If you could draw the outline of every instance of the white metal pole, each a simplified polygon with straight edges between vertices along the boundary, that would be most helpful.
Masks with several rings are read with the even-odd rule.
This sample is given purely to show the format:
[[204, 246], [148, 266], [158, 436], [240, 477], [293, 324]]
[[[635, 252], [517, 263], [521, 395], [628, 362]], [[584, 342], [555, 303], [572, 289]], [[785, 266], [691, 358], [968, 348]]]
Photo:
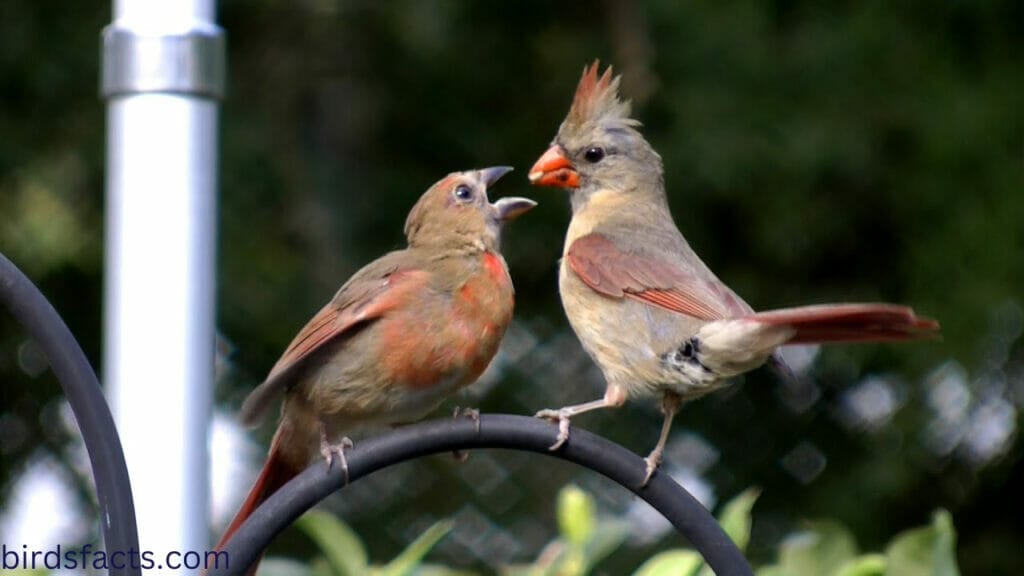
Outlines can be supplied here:
[[[218, 101], [224, 85], [224, 43], [222, 31], [214, 24], [214, 0], [114, 0], [114, 22], [104, 30], [102, 91], [108, 106], [104, 377], [123, 443], [137, 507], [140, 547], [155, 552], [154, 561], [162, 565], [168, 552], [204, 551], [209, 545], [207, 437], [211, 411], [214, 341], [214, 298]], [[154, 572], [169, 572], [170, 564]]]

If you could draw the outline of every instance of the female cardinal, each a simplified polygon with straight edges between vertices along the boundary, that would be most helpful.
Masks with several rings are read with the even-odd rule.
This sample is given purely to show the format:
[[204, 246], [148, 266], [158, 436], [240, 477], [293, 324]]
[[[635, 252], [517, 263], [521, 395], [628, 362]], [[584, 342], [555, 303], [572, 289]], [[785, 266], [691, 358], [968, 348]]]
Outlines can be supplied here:
[[914, 340], [931, 334], [939, 328], [935, 321], [917, 317], [910, 308], [887, 304], [834, 304], [800, 307], [757, 313], [709, 270], [687, 243], [675, 225], [667, 204], [661, 159], [637, 129], [640, 123], [629, 117], [630, 105], [617, 97], [618, 77], [613, 78], [610, 67], [599, 77], [597, 62], [584, 70], [568, 114], [548, 150], [538, 160], [527, 177], [533, 184], [566, 188], [570, 194], [572, 213], [560, 267], [560, 292], [565, 313], [584, 348], [599, 366], [608, 384], [603, 399], [537, 414], [559, 422], [558, 448], [568, 437], [570, 417], [595, 409], [621, 406], [629, 396], [660, 395], [664, 419], [659, 441], [646, 460], [645, 485], [660, 462], [673, 418], [682, 402], [719, 389], [727, 378], [756, 368], [774, 356], [776, 348], [785, 344]]
[[486, 189], [512, 168], [496, 167], [450, 174], [426, 191], [410, 212], [405, 225], [408, 247], [377, 259], [357, 272], [296, 336], [263, 382], [249, 395], [242, 408], [241, 421], [254, 424], [278, 396], [284, 395], [280, 421], [265, 464], [248, 496], [216, 547], [219, 551], [256, 507], [307, 466], [318, 449], [330, 466], [335, 454], [346, 471], [343, 448], [352, 444], [340, 434], [357, 426], [400, 424], [419, 419], [439, 405], [449, 395], [476, 380], [494, 356], [513, 314], [513, 285], [499, 248], [500, 226], [537, 205], [530, 199], [509, 197], [489, 203]]

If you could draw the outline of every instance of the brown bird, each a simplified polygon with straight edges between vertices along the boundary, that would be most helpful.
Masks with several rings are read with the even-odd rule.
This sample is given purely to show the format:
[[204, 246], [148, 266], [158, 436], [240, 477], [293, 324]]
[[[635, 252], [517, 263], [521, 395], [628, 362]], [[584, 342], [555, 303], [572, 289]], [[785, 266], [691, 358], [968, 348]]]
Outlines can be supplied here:
[[888, 304], [826, 304], [755, 313], [749, 305], [713, 274], [686, 242], [674, 222], [667, 203], [661, 158], [638, 131], [639, 122], [630, 118], [630, 104], [617, 96], [619, 81], [608, 69], [598, 78], [598, 62], [584, 70], [569, 111], [551, 145], [532, 168], [527, 178], [534, 184], [568, 189], [573, 210], [560, 266], [560, 294], [566, 314], [583, 347], [601, 369], [608, 385], [603, 399], [537, 414], [559, 422], [559, 440], [551, 449], [557, 449], [568, 437], [570, 417], [596, 409], [621, 406], [629, 397], [659, 395], [664, 419], [659, 441], [646, 460], [646, 484], [660, 462], [673, 418], [682, 401], [696, 398], [724, 386], [725, 380], [778, 358], [774, 350], [785, 344], [914, 340], [931, 335], [939, 328], [935, 321], [917, 316], [911, 308]]
[[261, 503], [306, 467], [318, 451], [330, 466], [335, 454], [347, 473], [343, 450], [352, 444], [343, 434], [356, 428], [406, 423], [423, 417], [453, 393], [476, 380], [492, 360], [513, 314], [513, 285], [499, 247], [501, 225], [536, 206], [531, 199], [508, 197], [489, 203], [486, 189], [512, 168], [497, 167], [450, 174], [427, 190], [412, 209], [405, 224], [408, 247], [387, 254], [359, 270], [299, 332], [263, 382], [245, 399], [240, 420], [254, 425], [277, 398], [283, 395], [280, 421], [264, 465], [250, 493], [217, 545], [218, 551]]

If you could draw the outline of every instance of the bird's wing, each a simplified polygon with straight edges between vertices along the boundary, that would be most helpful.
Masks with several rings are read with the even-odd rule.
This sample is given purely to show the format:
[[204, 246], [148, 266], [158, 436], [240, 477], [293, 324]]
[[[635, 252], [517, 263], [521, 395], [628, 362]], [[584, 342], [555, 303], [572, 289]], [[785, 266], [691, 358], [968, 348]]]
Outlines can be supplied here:
[[593, 290], [611, 298], [632, 298], [671, 311], [710, 321], [748, 313], [750, 309], [728, 287], [715, 279], [700, 278], [682, 268], [678, 264], [648, 253], [631, 252], [621, 249], [614, 241], [599, 233], [591, 233], [574, 241], [567, 252], [568, 264], [578, 277]]
[[331, 301], [320, 310], [300, 331], [271, 370], [265, 381], [251, 393], [244, 403], [241, 412], [241, 420], [247, 424], [255, 424], [272, 401], [290, 385], [303, 365], [318, 352], [339, 339], [353, 336], [366, 326], [396, 307], [409, 292], [420, 290], [429, 282], [429, 272], [402, 264], [401, 258], [392, 258], [393, 253], [361, 269], [343, 286]]

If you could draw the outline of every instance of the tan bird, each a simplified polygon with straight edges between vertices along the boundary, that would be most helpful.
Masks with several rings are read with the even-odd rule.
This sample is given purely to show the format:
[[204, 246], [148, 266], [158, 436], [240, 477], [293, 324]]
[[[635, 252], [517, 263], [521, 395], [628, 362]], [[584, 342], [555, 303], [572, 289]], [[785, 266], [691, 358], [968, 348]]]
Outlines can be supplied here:
[[257, 507], [321, 454], [329, 465], [336, 456], [347, 473], [343, 449], [352, 443], [342, 435], [358, 428], [406, 423], [423, 417], [456, 391], [476, 380], [492, 360], [513, 314], [513, 285], [499, 247], [501, 225], [536, 206], [533, 200], [511, 197], [489, 203], [487, 189], [511, 168], [497, 167], [450, 174], [427, 190], [412, 209], [405, 224], [408, 247], [384, 255], [358, 271], [300, 331], [259, 387], [252, 392], [242, 407], [241, 420], [256, 424], [274, 402], [283, 397], [280, 420], [266, 461], [250, 493], [216, 547], [219, 551]]
[[912, 308], [882, 303], [853, 303], [816, 305], [757, 313], [711, 272], [683, 238], [672, 218], [666, 198], [661, 158], [638, 131], [639, 122], [629, 117], [631, 105], [617, 96], [619, 81], [608, 68], [599, 78], [597, 62], [584, 70], [569, 111], [551, 145], [532, 168], [527, 178], [534, 184], [568, 189], [573, 210], [560, 267], [560, 294], [566, 314], [583, 347], [601, 369], [608, 385], [603, 399], [537, 413], [560, 423], [559, 440], [551, 449], [556, 449], [568, 438], [570, 418], [595, 409], [620, 406], [630, 397], [660, 395], [664, 420], [658, 444], [646, 459], [646, 483], [659, 465], [672, 421], [682, 401], [700, 397], [723, 386], [727, 379], [765, 364], [781, 345], [792, 344], [913, 340], [935, 334], [937, 322], [916, 316]]

